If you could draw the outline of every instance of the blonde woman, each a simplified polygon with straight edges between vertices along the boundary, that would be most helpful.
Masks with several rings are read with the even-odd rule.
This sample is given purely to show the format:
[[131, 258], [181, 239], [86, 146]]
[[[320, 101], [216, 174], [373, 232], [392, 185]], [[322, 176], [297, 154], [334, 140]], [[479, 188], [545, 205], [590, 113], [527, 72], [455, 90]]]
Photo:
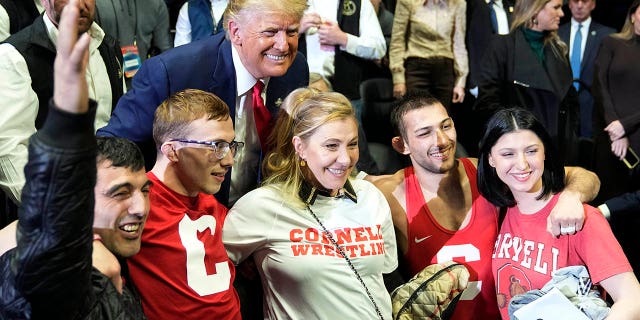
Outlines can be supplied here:
[[575, 163], [579, 109], [576, 90], [572, 85], [572, 74], [567, 53], [567, 46], [559, 39], [557, 32], [562, 13], [562, 0], [520, 0], [516, 2], [510, 34], [495, 38], [485, 54], [484, 64], [479, 81], [479, 94], [475, 108], [487, 117], [503, 107], [522, 107], [531, 111], [545, 126], [553, 138], [555, 143], [564, 153], [565, 163]]
[[391, 319], [391, 301], [383, 282], [382, 274], [392, 272], [397, 266], [395, 235], [389, 207], [383, 195], [367, 181], [349, 179], [350, 174], [358, 160], [357, 125], [353, 109], [345, 97], [337, 93], [321, 93], [307, 88], [294, 90], [284, 101], [271, 138], [275, 146], [265, 160], [264, 166], [267, 177], [262, 187], [251, 192], [239, 199], [227, 216], [223, 230], [223, 240], [231, 260], [237, 264], [252, 256], [261, 276], [264, 294], [263, 310], [265, 319]]

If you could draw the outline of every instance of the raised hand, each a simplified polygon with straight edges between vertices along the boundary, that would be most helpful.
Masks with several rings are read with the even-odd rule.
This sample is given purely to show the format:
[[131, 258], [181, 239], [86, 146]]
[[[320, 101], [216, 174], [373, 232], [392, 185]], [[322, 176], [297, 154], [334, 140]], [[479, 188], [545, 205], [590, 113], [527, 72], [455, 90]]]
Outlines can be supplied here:
[[70, 0], [63, 10], [61, 16], [59, 24], [59, 32], [57, 44], [57, 53], [54, 65], [54, 95], [53, 99], [55, 104], [59, 109], [72, 113], [85, 113], [88, 109], [88, 92], [87, 83], [85, 78], [86, 68], [88, 61], [88, 49], [90, 41], [90, 36], [86, 33], [78, 36], [79, 0]]

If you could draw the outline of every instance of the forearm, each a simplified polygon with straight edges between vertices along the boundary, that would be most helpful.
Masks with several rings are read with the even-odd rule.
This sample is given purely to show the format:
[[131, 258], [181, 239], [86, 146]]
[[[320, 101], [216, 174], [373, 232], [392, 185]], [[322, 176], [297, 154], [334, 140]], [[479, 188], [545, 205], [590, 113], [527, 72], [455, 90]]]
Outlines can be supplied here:
[[565, 186], [564, 193], [569, 193], [574, 195], [579, 198], [580, 201], [584, 203], [591, 201], [597, 196], [600, 186], [600, 181], [596, 174], [581, 167], [565, 167]]
[[377, 17], [371, 3], [363, 0], [361, 8], [361, 14], [359, 22], [359, 28], [360, 34], [357, 36], [348, 34], [348, 38], [346, 47], [346, 51], [351, 54], [361, 58], [370, 60], [381, 59], [386, 53], [386, 43]]

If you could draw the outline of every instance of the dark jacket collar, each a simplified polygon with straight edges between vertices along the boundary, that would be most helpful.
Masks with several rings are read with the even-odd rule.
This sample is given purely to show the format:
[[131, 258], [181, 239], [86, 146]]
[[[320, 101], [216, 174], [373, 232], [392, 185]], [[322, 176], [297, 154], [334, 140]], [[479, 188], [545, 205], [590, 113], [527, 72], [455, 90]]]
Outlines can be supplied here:
[[[318, 188], [312, 185], [305, 180], [302, 184], [298, 193], [301, 199], [305, 204], [309, 205], [313, 205], [318, 195], [321, 195], [327, 197], [332, 197], [327, 190]], [[344, 186], [340, 189], [338, 193], [337, 198], [342, 197], [347, 197], [357, 204], [357, 196], [349, 180], [347, 180]]]

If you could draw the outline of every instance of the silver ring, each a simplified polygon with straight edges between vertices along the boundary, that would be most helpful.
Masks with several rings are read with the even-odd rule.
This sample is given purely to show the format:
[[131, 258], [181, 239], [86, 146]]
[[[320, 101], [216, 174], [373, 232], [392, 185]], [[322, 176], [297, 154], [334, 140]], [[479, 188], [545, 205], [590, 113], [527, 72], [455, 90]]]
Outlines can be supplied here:
[[560, 229], [560, 233], [563, 234], [571, 234], [575, 233], [576, 229], [575, 226], [568, 226], [566, 227], [561, 227]]

